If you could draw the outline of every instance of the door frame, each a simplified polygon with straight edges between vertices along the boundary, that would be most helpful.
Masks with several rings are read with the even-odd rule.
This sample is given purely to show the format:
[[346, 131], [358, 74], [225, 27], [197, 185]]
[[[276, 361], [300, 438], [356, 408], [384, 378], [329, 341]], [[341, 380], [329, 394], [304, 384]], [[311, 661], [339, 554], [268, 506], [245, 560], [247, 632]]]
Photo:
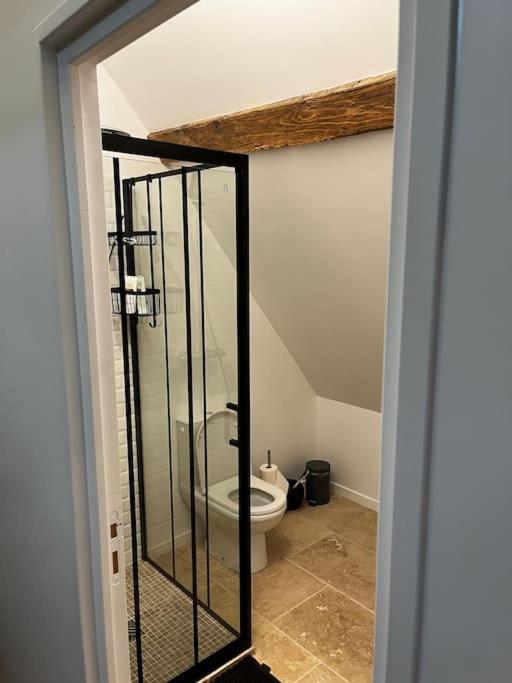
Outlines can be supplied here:
[[[423, 606], [424, 543], [429, 500], [428, 491], [439, 299], [444, 242], [443, 229], [446, 198], [442, 182], [446, 179], [451, 133], [450, 94], [454, 86], [453, 62], [459, 38], [457, 31], [458, 0], [401, 0], [394, 171], [384, 382], [383, 429], [377, 589], [375, 683], [416, 682]], [[48, 155], [58, 180], [66, 179], [72, 275], [63, 276], [58, 292], [67, 303], [70, 290], [76, 319], [78, 364], [69, 363], [65, 377], [70, 387], [76, 387], [78, 370], [81, 404], [72, 416], [82, 423], [73, 432], [85, 454], [86, 481], [81, 478], [78, 466], [72, 461], [75, 509], [86, 513], [85, 519], [77, 520], [77, 544], [84, 559], [78, 579], [86, 666], [92, 681], [124, 683], [122, 668], [123, 644], [115, 641], [113, 599], [109, 580], [109, 550], [104, 531], [108, 522], [104, 457], [117, 437], [105, 414], [113, 408], [104, 381], [111, 369], [108, 358], [97, 364], [100, 342], [110, 331], [110, 312], [100, 310], [93, 284], [98, 273], [90, 238], [98, 228], [103, 206], [101, 173], [95, 174], [101, 154], [95, 66], [102, 60], [195, 2], [191, 0], [64, 0], [55, 11], [33, 30], [42, 54], [41, 84], [47, 101], [45, 122], [52, 135]], [[64, 206], [61, 190], [56, 187], [54, 200]], [[61, 128], [54, 124], [60, 102]]]
[[[77, 331], [86, 481], [85, 491], [80, 493], [88, 512], [87, 528], [80, 541], [87, 549], [88, 573], [79, 584], [86, 657], [90, 660], [89, 671], [98, 671], [97, 679], [103, 683], [124, 683], [130, 679], [128, 634], [126, 627], [126, 593], [124, 573], [124, 553], [119, 551], [119, 581], [114, 585], [111, 580], [112, 548], [109, 533], [111, 518], [121, 511], [118, 466], [118, 442], [110, 302], [104, 297], [109, 288], [108, 265], [101, 242], [92, 236], [105, 233], [105, 216], [101, 142], [96, 65], [110, 55], [194, 3], [197, 0], [129, 0], [105, 18], [99, 16], [92, 26], [88, 16], [80, 17], [83, 1], [67, 0], [38, 29], [41, 44], [56, 63], [59, 89], [56, 110], [60, 109], [64, 170], [66, 182], [72, 267], [72, 282], [68, 283], [73, 295]], [[78, 15], [86, 30], [79, 38], [61, 42], [59, 31], [66, 31], [68, 23]], [[95, 2], [103, 16], [108, 2]]]

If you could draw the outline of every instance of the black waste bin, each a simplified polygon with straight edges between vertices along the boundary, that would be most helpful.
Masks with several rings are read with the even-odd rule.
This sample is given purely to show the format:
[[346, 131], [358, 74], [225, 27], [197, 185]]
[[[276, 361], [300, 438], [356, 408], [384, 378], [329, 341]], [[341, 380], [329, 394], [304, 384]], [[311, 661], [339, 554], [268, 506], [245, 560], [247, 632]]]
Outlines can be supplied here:
[[308, 474], [306, 481], [306, 500], [311, 505], [323, 505], [328, 503], [330, 499], [330, 465], [327, 461], [317, 460], [312, 460], [306, 463], [306, 467]]

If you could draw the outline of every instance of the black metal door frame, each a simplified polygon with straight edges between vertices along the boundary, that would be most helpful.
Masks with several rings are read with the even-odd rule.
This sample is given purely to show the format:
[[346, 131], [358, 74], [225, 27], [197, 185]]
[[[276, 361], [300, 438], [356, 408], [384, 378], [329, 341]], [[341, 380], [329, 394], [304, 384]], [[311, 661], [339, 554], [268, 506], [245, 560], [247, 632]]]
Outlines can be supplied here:
[[[150, 178], [158, 180], [161, 212], [161, 178], [181, 173], [182, 177], [186, 319], [187, 333], [187, 368], [189, 407], [189, 430], [191, 502], [193, 582], [192, 591], [184, 591], [193, 599], [194, 637], [194, 666], [173, 679], [172, 683], [195, 681], [213, 671], [249, 648], [251, 643], [250, 507], [250, 417], [249, 342], [249, 236], [248, 157], [243, 155], [158, 142], [105, 133], [102, 137], [103, 150], [115, 153], [170, 159], [199, 165], [194, 167], [154, 174]], [[240, 604], [240, 634], [227, 625], [236, 636], [233, 642], [199, 662], [198, 627], [198, 605], [210, 611], [209, 598], [207, 606], [197, 598], [197, 582], [194, 495], [195, 471], [193, 425], [190, 288], [188, 246], [187, 173], [197, 171], [200, 191], [200, 170], [218, 166], [234, 168], [236, 180], [236, 251], [238, 382], [238, 404], [228, 404], [238, 412], [238, 438], [231, 443], [238, 448], [240, 497], [239, 502]], [[142, 437], [140, 431], [140, 395], [135, 387], [135, 425], [138, 454], [134, 455], [132, 443], [132, 424], [130, 386], [130, 374], [138, 384], [138, 363], [133, 361], [133, 351], [137, 344], [136, 322], [126, 312], [124, 273], [133, 270], [133, 247], [120, 247], [119, 260], [125, 392], [132, 530], [132, 545], [138, 677], [143, 682], [143, 665], [137, 561], [137, 529], [135, 516], [135, 491], [134, 460], [138, 455], [139, 493], [141, 509], [142, 558], [148, 560], [145, 536], [144, 499], [142, 476]], [[123, 182], [123, 197], [126, 216], [121, 213], [121, 183], [118, 158], [114, 158], [114, 175], [118, 245], [122, 245], [122, 231], [131, 226], [131, 184], [140, 181], [148, 182], [149, 175]], [[200, 214], [200, 258], [202, 262], [202, 231]], [[201, 275], [201, 298], [204, 309], [204, 282]], [[204, 356], [204, 310], [202, 328]], [[183, 588], [174, 578], [163, 572], [170, 579]], [[204, 399], [204, 418], [206, 421], [206, 404]], [[129, 352], [132, 347], [132, 360], [130, 365]], [[205, 378], [203, 358], [203, 383]]]

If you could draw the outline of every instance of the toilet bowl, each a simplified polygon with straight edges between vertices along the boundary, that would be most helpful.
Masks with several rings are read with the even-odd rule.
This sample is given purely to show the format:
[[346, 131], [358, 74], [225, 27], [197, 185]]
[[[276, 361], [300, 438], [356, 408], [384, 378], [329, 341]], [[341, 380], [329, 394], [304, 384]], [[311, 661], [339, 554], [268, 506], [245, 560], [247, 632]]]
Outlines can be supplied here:
[[[211, 554], [235, 571], [239, 571], [239, 539], [238, 534], [239, 512], [239, 484], [238, 475], [208, 487], [209, 539], [209, 549]], [[275, 527], [282, 519], [286, 511], [286, 496], [282, 490], [251, 475], [250, 488], [251, 514], [251, 572], [255, 573], [267, 567], [266, 533]], [[196, 509], [199, 515], [204, 519], [206, 514], [206, 496], [196, 487], [195, 495]]]
[[[229, 420], [236, 429], [236, 414], [226, 408], [213, 413], [207, 418], [208, 428], [208, 473], [204, 465], [203, 422], [195, 425], [195, 462], [197, 470], [196, 484], [194, 491], [196, 514], [206, 522], [206, 499], [208, 498], [209, 552], [214, 557], [233, 570], [239, 571], [239, 479], [236, 474], [238, 467], [237, 452], [229, 443], [229, 430], [220, 422]], [[250, 480], [251, 560], [251, 572], [255, 573], [265, 568], [267, 564], [266, 534], [280, 522], [286, 511], [286, 496], [280, 488], [251, 475]], [[186, 478], [180, 478], [180, 490], [187, 505], [190, 505], [190, 487]], [[189, 457], [187, 449], [182, 454], [183, 461]], [[206, 473], [208, 477], [208, 497], [206, 495]], [[221, 425], [216, 434], [213, 425]]]

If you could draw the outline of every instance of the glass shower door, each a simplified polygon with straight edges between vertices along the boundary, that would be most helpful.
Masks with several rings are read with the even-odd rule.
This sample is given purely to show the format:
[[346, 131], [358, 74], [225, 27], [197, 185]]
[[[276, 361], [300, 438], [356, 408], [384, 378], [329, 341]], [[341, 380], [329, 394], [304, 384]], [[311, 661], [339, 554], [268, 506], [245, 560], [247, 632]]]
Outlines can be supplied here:
[[[130, 480], [133, 561], [127, 576], [133, 606], [132, 681], [193, 681], [244, 650], [250, 645], [250, 593], [248, 289], [247, 161], [246, 157], [105, 135], [103, 143], [116, 152], [174, 159], [171, 170], [155, 159], [148, 166], [149, 173], [133, 173], [133, 158], [120, 162], [119, 182], [123, 208], [119, 215], [118, 236], [123, 255], [120, 261], [120, 296], [126, 299], [121, 315], [124, 322], [126, 381], [132, 392], [125, 418], [133, 423], [134, 439], [126, 448], [132, 450]], [[137, 248], [137, 231], [151, 236], [145, 248]], [[148, 297], [128, 291], [139, 282], [148, 291]], [[141, 297], [142, 303], [132, 314], [125, 303]]]

